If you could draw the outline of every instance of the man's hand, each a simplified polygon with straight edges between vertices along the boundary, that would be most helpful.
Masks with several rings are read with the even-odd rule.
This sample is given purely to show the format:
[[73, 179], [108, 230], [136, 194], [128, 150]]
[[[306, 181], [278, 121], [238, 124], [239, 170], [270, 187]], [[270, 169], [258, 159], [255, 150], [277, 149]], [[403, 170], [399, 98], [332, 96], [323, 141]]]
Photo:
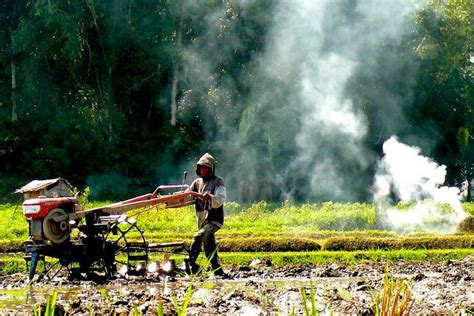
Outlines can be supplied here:
[[202, 197], [203, 200], [210, 201], [212, 200], [212, 195], [208, 192], [207, 192], [203, 194]]

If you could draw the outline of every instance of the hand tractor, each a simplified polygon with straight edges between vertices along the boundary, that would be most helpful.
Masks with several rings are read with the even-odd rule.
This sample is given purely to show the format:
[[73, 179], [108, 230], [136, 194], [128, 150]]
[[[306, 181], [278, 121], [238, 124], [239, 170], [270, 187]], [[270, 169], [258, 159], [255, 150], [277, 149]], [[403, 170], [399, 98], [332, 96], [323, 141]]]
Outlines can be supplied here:
[[187, 250], [183, 242], [176, 242], [153, 244], [147, 242], [142, 231], [137, 227], [136, 222], [125, 214], [129, 211], [159, 205], [169, 208], [175, 208], [195, 204], [196, 200], [200, 198], [200, 194], [189, 191], [188, 185], [166, 185], [157, 187], [154, 192], [123, 201], [100, 207], [84, 210], [79, 201], [78, 197], [42, 197], [25, 200], [23, 204], [23, 212], [29, 224], [29, 239], [26, 244], [26, 254], [25, 258], [29, 264], [29, 275], [30, 281], [34, 277], [39, 260], [47, 257], [56, 258], [57, 262], [45, 270], [45, 274], [49, 273], [55, 265], [59, 265], [59, 270], [66, 268], [70, 275], [76, 273], [90, 275], [94, 274], [108, 278], [116, 277], [119, 265], [131, 274], [138, 265], [147, 266], [150, 251], [187, 254]]

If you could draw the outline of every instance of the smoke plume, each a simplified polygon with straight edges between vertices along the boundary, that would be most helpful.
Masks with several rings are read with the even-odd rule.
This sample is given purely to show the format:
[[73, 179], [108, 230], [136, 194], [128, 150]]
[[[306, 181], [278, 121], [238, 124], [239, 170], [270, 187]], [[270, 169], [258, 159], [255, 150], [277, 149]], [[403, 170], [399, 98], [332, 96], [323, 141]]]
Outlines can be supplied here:
[[[282, 200], [289, 199], [319, 201], [359, 201], [367, 199], [377, 158], [373, 148], [373, 135], [380, 135], [384, 138], [405, 128], [404, 108], [410, 105], [410, 92], [401, 96], [393, 93], [390, 88], [407, 83], [416, 70], [412, 65], [403, 64], [395, 49], [413, 26], [411, 18], [416, 8], [411, 0], [385, 1], [366, 0], [362, 1], [295, 1], [283, 0], [274, 2], [264, 12], [266, 16], [252, 16], [257, 1], [231, 2], [240, 9], [235, 21], [241, 18], [257, 23], [262, 20], [267, 28], [259, 26], [265, 40], [260, 51], [254, 54], [237, 78], [231, 74], [215, 79], [215, 67], [226, 63], [225, 56], [239, 51], [242, 38], [238, 33], [251, 34], [255, 29], [230, 22], [225, 9], [208, 15], [207, 34], [186, 47], [184, 74], [191, 89], [182, 95], [180, 107], [184, 112], [199, 98], [196, 94], [206, 95], [206, 116], [203, 120], [211, 121], [209, 117], [217, 118], [206, 126], [211, 145], [206, 150], [217, 152], [221, 174], [225, 176], [231, 198], [239, 200]], [[372, 82], [361, 89], [376, 107], [376, 124], [370, 124], [362, 98], [354, 87], [360, 86], [358, 74], [362, 74]], [[238, 128], [231, 127], [236, 120], [240, 122]], [[237, 85], [241, 88], [239, 94], [235, 93]], [[186, 10], [192, 10], [196, 6], [192, 5]], [[233, 109], [245, 109], [241, 113]], [[398, 91], [411, 91], [407, 88]]]
[[[446, 167], [437, 163], [422, 155], [419, 147], [411, 147], [399, 142], [396, 137], [392, 137], [383, 144], [384, 157], [378, 164], [377, 172], [374, 185], [374, 199], [379, 211], [389, 227], [398, 230], [404, 231], [425, 228], [437, 229], [441, 231], [450, 231], [467, 216], [462, 207], [458, 188], [445, 186]], [[399, 209], [393, 206], [394, 201], [412, 202], [407, 209]], [[443, 207], [448, 204], [450, 208]]]

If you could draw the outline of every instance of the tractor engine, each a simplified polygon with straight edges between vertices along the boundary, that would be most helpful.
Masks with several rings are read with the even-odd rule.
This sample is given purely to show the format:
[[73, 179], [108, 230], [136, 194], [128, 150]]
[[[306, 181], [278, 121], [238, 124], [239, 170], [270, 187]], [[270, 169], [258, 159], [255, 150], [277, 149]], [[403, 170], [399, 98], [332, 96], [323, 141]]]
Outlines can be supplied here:
[[48, 241], [54, 244], [60, 244], [68, 240], [70, 231], [69, 218], [69, 214], [73, 213], [81, 209], [81, 207], [76, 198], [70, 197], [40, 197], [23, 201], [23, 212], [26, 217], [29, 224], [29, 233], [30, 239], [39, 244]]

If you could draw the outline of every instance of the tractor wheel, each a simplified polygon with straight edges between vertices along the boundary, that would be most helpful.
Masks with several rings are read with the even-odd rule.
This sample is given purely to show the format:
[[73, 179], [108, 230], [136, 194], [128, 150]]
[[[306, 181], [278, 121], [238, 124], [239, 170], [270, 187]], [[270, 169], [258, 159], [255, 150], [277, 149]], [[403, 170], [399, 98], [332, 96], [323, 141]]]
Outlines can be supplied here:
[[[42, 229], [43, 227], [43, 233], [46, 238], [50, 241], [55, 244], [60, 244], [67, 240], [69, 236], [69, 229], [67, 213], [63, 209], [59, 208], [54, 208], [47, 214], [43, 220]], [[58, 221], [54, 218], [59, 216], [66, 216], [65, 219]]]
[[123, 216], [113, 223], [104, 238], [104, 260], [106, 271], [109, 277], [114, 277], [118, 271], [121, 274], [142, 274], [146, 271], [146, 267], [148, 263], [148, 246], [142, 231], [137, 226], [135, 220]]

